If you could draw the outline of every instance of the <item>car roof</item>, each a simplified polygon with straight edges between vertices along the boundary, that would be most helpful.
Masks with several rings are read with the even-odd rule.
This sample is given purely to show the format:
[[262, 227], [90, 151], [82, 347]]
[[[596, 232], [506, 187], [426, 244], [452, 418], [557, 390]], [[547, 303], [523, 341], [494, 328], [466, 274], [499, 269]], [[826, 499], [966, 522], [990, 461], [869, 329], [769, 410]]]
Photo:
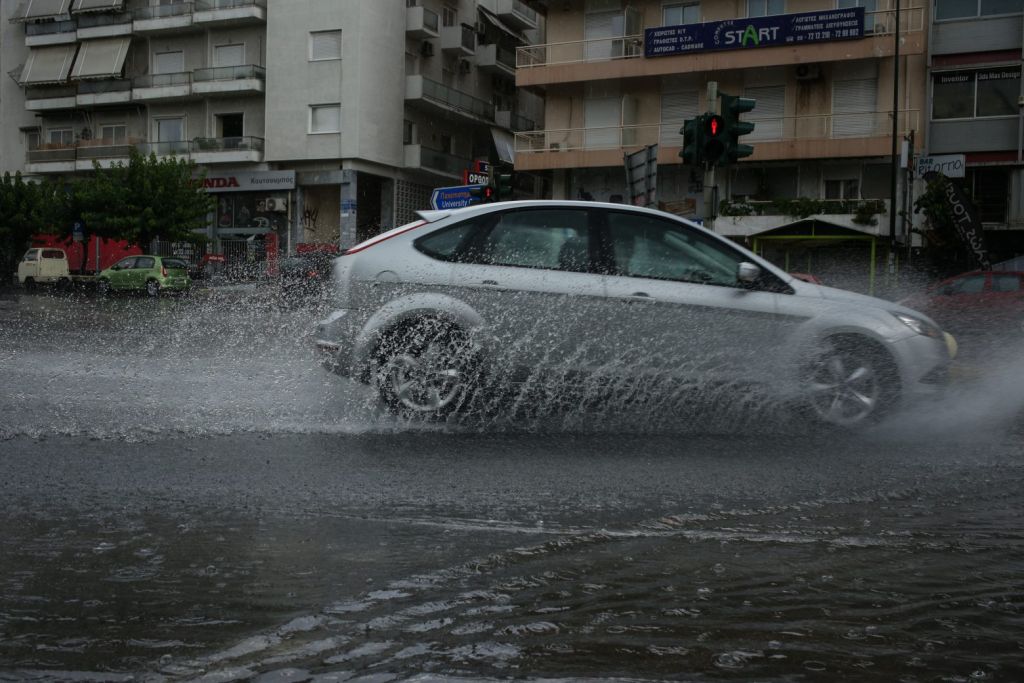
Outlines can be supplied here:
[[486, 214], [495, 211], [519, 208], [597, 208], [620, 211], [627, 211], [664, 217], [670, 216], [695, 227], [702, 227], [691, 220], [659, 210], [619, 203], [573, 200], [516, 200], [473, 205], [468, 207], [437, 210], [424, 210], [416, 212], [422, 219], [430, 223], [449, 217], [455, 218]]

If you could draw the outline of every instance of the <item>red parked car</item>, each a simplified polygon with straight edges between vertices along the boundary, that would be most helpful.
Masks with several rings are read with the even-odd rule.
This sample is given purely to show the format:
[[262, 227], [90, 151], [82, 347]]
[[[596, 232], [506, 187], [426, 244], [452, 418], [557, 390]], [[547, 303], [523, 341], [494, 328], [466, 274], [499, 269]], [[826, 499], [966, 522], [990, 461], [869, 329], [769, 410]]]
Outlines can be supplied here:
[[930, 288], [924, 293], [912, 296], [901, 303], [926, 313], [947, 329], [963, 334], [1017, 332], [1024, 331], [1024, 272], [998, 271], [971, 271], [946, 280]]

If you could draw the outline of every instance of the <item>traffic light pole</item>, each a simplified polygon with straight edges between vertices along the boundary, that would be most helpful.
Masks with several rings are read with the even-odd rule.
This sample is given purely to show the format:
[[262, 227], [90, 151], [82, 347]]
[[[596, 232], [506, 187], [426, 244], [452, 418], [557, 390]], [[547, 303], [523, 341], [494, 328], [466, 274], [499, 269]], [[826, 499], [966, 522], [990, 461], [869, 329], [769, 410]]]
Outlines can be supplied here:
[[[716, 195], [714, 186], [715, 178], [715, 165], [705, 163], [705, 167], [703, 187], [703, 220], [704, 228], [714, 231], [714, 221], [718, 213], [715, 204]], [[707, 84], [707, 99], [705, 111], [718, 112], [718, 83], [710, 80]]]

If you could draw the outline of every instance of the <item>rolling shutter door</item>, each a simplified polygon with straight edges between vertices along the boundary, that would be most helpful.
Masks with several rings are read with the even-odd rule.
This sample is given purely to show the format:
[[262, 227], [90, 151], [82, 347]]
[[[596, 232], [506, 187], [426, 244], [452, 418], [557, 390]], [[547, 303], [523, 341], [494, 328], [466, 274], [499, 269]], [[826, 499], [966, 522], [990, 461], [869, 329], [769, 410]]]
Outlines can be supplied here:
[[584, 119], [585, 133], [584, 146], [589, 149], [600, 149], [615, 148], [620, 146], [620, 129], [621, 123], [622, 101], [620, 97], [586, 99], [584, 103]]
[[861, 79], [859, 80], [837, 81], [833, 82], [833, 122], [832, 131], [833, 137], [849, 137], [875, 135], [875, 118], [877, 90], [877, 79]]
[[698, 108], [698, 94], [696, 90], [672, 92], [663, 92], [661, 103], [661, 119], [660, 144], [671, 146], [681, 146], [683, 142], [683, 135], [679, 132], [686, 120], [696, 117]]
[[741, 116], [743, 120], [755, 123], [755, 128], [753, 132], [743, 138], [744, 143], [751, 141], [779, 140], [783, 138], [785, 108], [785, 85], [763, 87], [745, 88], [744, 96], [756, 100], [756, 106], [754, 110]]

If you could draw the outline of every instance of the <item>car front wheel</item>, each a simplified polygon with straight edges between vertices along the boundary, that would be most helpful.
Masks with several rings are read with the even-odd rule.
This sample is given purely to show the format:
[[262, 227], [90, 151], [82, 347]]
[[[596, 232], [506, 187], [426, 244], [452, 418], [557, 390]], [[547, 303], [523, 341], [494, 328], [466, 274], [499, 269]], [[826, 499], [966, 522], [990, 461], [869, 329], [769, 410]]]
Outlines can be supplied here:
[[108, 295], [110, 291], [110, 284], [108, 280], [104, 279], [98, 281], [97, 286], [97, 291], [99, 295], [104, 296]]
[[393, 412], [410, 417], [440, 417], [456, 412], [464, 406], [475, 384], [478, 355], [474, 345], [467, 334], [453, 325], [438, 320], [431, 319], [420, 321], [385, 338], [380, 347], [377, 386], [382, 402]]
[[146, 291], [147, 295], [151, 297], [155, 297], [159, 296], [160, 292], [160, 286], [158, 282], [154, 280], [149, 280], [146, 284]]
[[897, 370], [888, 353], [875, 341], [849, 336], [826, 340], [807, 364], [804, 374], [805, 404], [814, 418], [822, 424], [843, 428], [854, 428], [877, 422], [896, 404], [899, 394], [899, 381]]

